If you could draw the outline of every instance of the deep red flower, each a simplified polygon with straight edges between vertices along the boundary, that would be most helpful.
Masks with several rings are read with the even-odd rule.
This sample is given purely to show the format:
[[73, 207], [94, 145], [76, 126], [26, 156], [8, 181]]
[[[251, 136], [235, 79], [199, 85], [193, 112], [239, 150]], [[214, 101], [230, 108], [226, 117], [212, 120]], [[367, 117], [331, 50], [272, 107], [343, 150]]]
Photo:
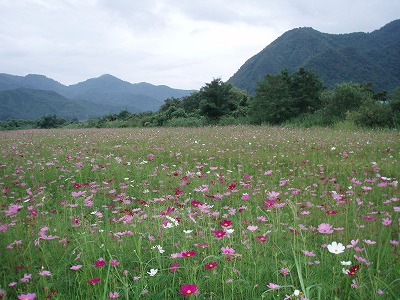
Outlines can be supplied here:
[[267, 241], [267, 237], [263, 235], [261, 235], [257, 237], [257, 240], [260, 242], [266, 242]]
[[352, 276], [354, 276], [357, 272], [359, 269], [359, 265], [355, 265], [351, 267], [348, 272], [347, 275]]
[[222, 230], [216, 230], [213, 232], [214, 236], [215, 236], [219, 239], [222, 239], [226, 234], [226, 232]]
[[192, 295], [192, 294], [197, 292], [198, 287], [197, 285], [189, 284], [186, 284], [182, 285], [180, 290], [179, 291], [180, 294], [187, 296]]
[[220, 225], [223, 227], [228, 228], [232, 226], [232, 222], [230, 220], [226, 220], [226, 219], [222, 221], [221, 220]]
[[191, 203], [192, 206], [196, 207], [201, 204], [201, 202], [197, 200], [193, 200]]
[[232, 190], [236, 188], [236, 184], [235, 183], [231, 184], [228, 188], [230, 190]]
[[337, 214], [337, 211], [333, 210], [327, 210], [326, 213], [328, 215]]
[[209, 270], [211, 270], [217, 266], [218, 266], [218, 263], [216, 262], [210, 262], [206, 264], [205, 265], [204, 267]]
[[196, 255], [196, 251], [192, 250], [188, 251], [185, 251], [181, 253], [182, 257], [191, 257]]
[[94, 278], [90, 280], [88, 280], [88, 284], [94, 285], [95, 284], [101, 281], [101, 279], [96, 277], [97, 278]]

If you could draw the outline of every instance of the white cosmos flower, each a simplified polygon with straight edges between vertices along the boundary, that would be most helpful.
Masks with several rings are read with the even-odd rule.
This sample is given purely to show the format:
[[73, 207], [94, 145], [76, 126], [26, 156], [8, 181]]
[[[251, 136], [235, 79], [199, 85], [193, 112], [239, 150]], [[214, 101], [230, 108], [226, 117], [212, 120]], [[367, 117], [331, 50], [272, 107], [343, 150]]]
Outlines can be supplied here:
[[150, 269], [150, 271], [146, 273], [149, 274], [151, 276], [155, 276], [157, 274], [158, 270], [159, 269]]
[[345, 247], [342, 243], [338, 243], [335, 241], [328, 245], [327, 244], [328, 251], [334, 254], [339, 254], [344, 252], [345, 248]]
[[341, 261], [341, 265], [350, 265], [353, 263], [350, 261]]

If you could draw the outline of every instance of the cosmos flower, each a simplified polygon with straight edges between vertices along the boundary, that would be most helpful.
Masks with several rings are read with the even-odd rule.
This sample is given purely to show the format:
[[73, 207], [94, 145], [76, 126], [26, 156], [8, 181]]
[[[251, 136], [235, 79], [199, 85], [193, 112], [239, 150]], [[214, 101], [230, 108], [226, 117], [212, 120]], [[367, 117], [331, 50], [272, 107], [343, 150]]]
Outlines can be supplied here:
[[332, 225], [331, 225], [327, 223], [322, 223], [320, 224], [319, 224], [318, 228], [318, 232], [324, 234], [331, 234], [335, 231], [332, 230]]
[[217, 266], [218, 266], [218, 263], [216, 262], [210, 262], [206, 264], [205, 265], [204, 267], [209, 270], [211, 270]]
[[270, 283], [266, 286], [270, 289], [280, 289], [280, 285], [274, 283]]
[[335, 241], [328, 245], [327, 244], [328, 251], [334, 254], [339, 254], [344, 252], [345, 248], [345, 247], [342, 243], [338, 243]]
[[198, 288], [198, 286], [193, 284], [184, 284], [181, 286], [181, 290], [180, 288], [179, 293], [183, 295], [188, 296], [192, 295], [192, 294], [197, 292]]
[[97, 277], [95, 278], [94, 278], [90, 280], [88, 280], [88, 284], [93, 285], [101, 281], [101, 279]]
[[36, 294], [34, 293], [29, 293], [27, 294], [22, 294], [18, 296], [18, 299], [21, 300], [32, 300], [36, 298]]
[[150, 269], [150, 271], [146, 273], [150, 275], [149, 276], [153, 277], [154, 276], [158, 273], [158, 269]]

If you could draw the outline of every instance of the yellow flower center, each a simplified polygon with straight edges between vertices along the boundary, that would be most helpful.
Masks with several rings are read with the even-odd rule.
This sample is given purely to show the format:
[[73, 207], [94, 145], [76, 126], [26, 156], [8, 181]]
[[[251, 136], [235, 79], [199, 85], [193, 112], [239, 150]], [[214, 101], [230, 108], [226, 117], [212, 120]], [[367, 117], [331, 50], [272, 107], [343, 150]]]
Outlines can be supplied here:
[[191, 290], [187, 290], [187, 294], [191, 294]]

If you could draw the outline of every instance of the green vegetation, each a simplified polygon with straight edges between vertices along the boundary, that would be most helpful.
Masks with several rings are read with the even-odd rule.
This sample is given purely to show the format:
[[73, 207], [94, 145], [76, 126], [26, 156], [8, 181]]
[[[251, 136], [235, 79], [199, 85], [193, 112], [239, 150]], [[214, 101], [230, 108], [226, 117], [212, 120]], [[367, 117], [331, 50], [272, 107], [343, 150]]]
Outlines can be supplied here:
[[400, 86], [394, 92], [389, 94], [385, 91], [375, 91], [372, 84], [348, 83], [340, 83], [330, 90], [325, 89], [322, 82], [316, 73], [301, 68], [292, 74], [286, 69], [275, 75], [267, 74], [262, 81], [258, 82], [256, 93], [253, 97], [229, 83], [225, 82], [218, 78], [208, 83], [198, 91], [181, 98], [167, 98], [157, 112], [130, 113], [126, 108], [115, 114], [108, 114], [103, 117], [95, 118], [84, 121], [70, 120], [54, 115], [47, 115], [35, 121], [17, 120], [8, 120], [0, 123], [0, 129], [7, 130], [33, 128], [54, 128], [58, 127], [79, 128], [112, 128], [135, 127], [196, 127], [210, 125], [221, 125], [260, 124], [299, 126], [305, 127], [314, 126], [334, 126], [344, 122], [354, 127], [377, 128], [400, 128]]

